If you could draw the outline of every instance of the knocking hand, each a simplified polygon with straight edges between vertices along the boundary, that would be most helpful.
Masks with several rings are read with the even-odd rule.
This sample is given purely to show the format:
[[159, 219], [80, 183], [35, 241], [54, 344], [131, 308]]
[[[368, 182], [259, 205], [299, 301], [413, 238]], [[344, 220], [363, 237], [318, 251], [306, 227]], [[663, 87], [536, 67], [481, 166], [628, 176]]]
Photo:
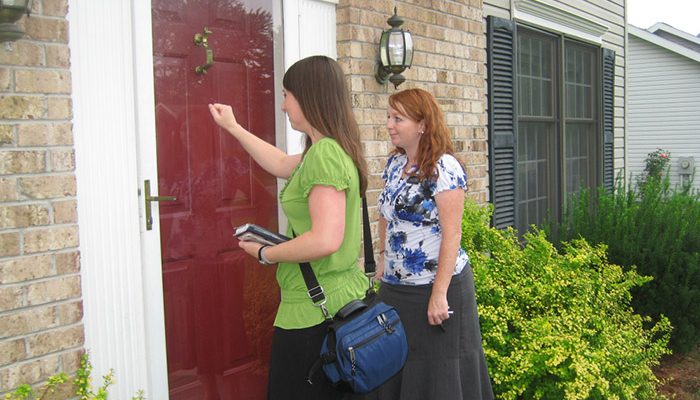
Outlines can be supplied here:
[[231, 106], [228, 105], [215, 103], [216, 104], [209, 104], [209, 109], [212, 116], [214, 120], [218, 125], [226, 130], [231, 133], [239, 126], [235, 117], [232, 110]]

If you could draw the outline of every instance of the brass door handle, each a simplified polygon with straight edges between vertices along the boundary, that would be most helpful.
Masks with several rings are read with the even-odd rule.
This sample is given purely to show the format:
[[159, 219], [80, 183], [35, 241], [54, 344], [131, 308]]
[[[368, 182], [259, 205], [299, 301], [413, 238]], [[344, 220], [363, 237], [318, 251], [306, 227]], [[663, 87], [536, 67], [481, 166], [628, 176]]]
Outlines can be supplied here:
[[146, 230], [152, 230], [153, 224], [152, 209], [151, 202], [168, 201], [175, 201], [177, 200], [175, 196], [151, 196], [150, 187], [150, 180], [145, 180], [144, 183], [145, 214], [146, 224]]
[[213, 50], [209, 48], [208, 41], [208, 37], [212, 32], [206, 27], [204, 27], [203, 33], [196, 33], [193, 40], [196, 45], [204, 48], [206, 57], [206, 63], [202, 65], [195, 67], [195, 73], [199, 75], [206, 74], [208, 69], [212, 66], [214, 62], [213, 57]]

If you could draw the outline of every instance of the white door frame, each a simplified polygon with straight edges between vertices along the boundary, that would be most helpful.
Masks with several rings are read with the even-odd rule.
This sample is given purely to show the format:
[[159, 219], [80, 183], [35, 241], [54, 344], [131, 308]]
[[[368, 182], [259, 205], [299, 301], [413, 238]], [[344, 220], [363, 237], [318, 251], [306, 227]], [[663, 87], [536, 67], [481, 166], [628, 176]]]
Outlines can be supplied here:
[[[158, 205], [153, 203], [153, 229], [146, 232], [143, 211], [143, 181], [151, 180], [151, 188], [158, 188], [157, 175], [151, 16], [151, 1], [132, 0], [128, 1], [115, 0], [93, 1], [69, 0], [69, 14], [73, 115], [73, 131], [75, 139], [77, 193], [81, 259], [81, 275], [84, 313], [85, 347], [92, 355], [94, 384], [99, 386], [102, 376], [114, 368], [117, 383], [110, 389], [110, 397], [128, 399], [141, 389], [149, 399], [168, 399], [168, 394]], [[281, 72], [298, 59], [315, 53], [336, 57], [335, 0], [276, 0], [273, 18], [284, 16], [283, 36], [285, 61], [276, 61], [276, 86], [281, 88]], [[292, 130], [287, 121], [286, 128], [277, 132], [277, 143], [293, 154], [301, 151], [299, 133]], [[283, 126], [285, 118], [276, 112], [277, 126]], [[280, 106], [280, 89], [276, 96], [276, 111]], [[275, 50], [279, 54], [281, 44], [276, 39]]]

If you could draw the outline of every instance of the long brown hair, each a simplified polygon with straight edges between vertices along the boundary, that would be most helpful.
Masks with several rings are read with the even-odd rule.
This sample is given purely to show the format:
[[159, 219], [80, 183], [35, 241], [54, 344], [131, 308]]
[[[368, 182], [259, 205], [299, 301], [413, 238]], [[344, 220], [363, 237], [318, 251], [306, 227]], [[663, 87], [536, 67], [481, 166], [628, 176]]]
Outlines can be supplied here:
[[[289, 68], [283, 77], [283, 87], [296, 98], [305, 117], [311, 126], [326, 136], [334, 139], [352, 159], [359, 172], [361, 196], [364, 196], [367, 186], [367, 166], [363, 153], [358, 125], [352, 110], [349, 93], [343, 71], [336, 61], [326, 56], [311, 56], [298, 61]], [[307, 135], [305, 146], [305, 153], [311, 146], [311, 140]]]
[[[401, 114], [417, 122], [423, 122], [425, 127], [419, 141], [418, 152], [416, 161], [419, 169], [418, 177], [422, 179], [431, 178], [437, 173], [436, 166], [437, 162], [443, 154], [454, 154], [454, 148], [450, 136], [450, 131], [446, 123], [444, 115], [434, 96], [428, 91], [416, 88], [412, 88], [393, 93], [388, 100], [390, 106]], [[405, 150], [398, 147], [394, 149], [395, 153], [405, 154]]]

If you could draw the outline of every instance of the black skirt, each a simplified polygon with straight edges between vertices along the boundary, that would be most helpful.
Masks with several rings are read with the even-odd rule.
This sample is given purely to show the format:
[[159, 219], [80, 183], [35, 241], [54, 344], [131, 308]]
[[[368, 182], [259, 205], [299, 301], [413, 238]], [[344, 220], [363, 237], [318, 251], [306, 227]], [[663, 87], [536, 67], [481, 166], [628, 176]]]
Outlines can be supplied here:
[[379, 291], [379, 298], [397, 309], [405, 328], [409, 347], [408, 359], [402, 371], [376, 390], [365, 397], [366, 399], [387, 400], [489, 400], [494, 398], [492, 388], [482, 347], [472, 271], [468, 265], [462, 273], [452, 277], [447, 296], [450, 309], [455, 312], [443, 324], [444, 329], [428, 324], [427, 311], [428, 301], [431, 295], [432, 285], [415, 286], [382, 284]]

